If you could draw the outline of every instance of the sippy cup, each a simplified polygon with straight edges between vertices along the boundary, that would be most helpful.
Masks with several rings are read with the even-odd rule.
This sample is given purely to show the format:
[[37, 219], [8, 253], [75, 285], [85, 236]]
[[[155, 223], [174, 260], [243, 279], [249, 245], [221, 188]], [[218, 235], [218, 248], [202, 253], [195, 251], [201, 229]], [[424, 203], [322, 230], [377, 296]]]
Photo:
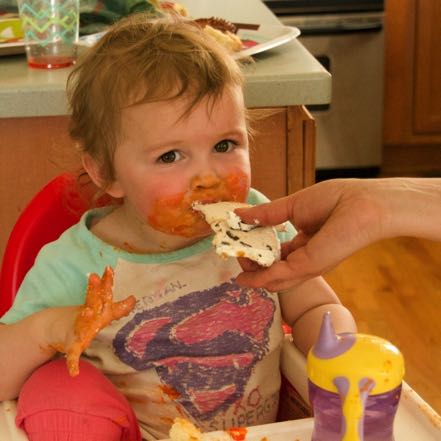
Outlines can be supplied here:
[[307, 366], [309, 389], [309, 397], [314, 415], [314, 428], [311, 441], [394, 441], [393, 432], [393, 422], [400, 398], [401, 384], [404, 374], [404, 363], [402, 355], [397, 348], [387, 341], [375, 336], [356, 333], [335, 334], [330, 313], [325, 313], [318, 339], [307, 358]]

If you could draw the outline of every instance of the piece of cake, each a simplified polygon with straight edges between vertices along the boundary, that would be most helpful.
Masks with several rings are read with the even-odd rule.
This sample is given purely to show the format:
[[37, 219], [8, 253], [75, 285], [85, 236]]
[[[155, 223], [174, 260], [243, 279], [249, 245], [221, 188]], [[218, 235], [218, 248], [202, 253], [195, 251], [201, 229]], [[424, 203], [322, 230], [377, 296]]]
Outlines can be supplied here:
[[242, 40], [235, 34], [237, 31], [237, 27], [232, 23], [223, 19], [215, 17], [211, 17], [209, 18], [203, 18], [195, 19], [194, 23], [201, 27], [206, 33], [212, 37], [219, 43], [230, 51], [233, 52], [238, 52], [243, 49]]
[[226, 431], [219, 431], [203, 433], [191, 422], [185, 418], [177, 417], [176, 416], [169, 432], [169, 437], [171, 441], [232, 441], [241, 439], [245, 439], [246, 429], [244, 428], [237, 428], [229, 429]]
[[198, 18], [193, 21], [203, 28], [208, 25], [215, 29], [216, 29], [222, 32], [229, 32], [233, 34], [237, 34], [237, 26], [231, 22], [221, 18], [215, 17], [211, 17], [207, 18]]
[[169, 432], [169, 436], [172, 441], [200, 441], [202, 436], [201, 432], [193, 423], [188, 420], [184, 418], [176, 417], [171, 428]]
[[233, 52], [237, 52], [242, 50], [242, 42], [239, 37], [235, 35], [228, 31], [224, 32], [218, 30], [214, 28], [209, 25], [204, 27], [204, 31], [213, 38], [220, 44], [230, 51]]
[[162, 1], [164, 2], [160, 2], [159, 6], [162, 11], [170, 13], [175, 13], [181, 16], [187, 17], [189, 16], [188, 11], [185, 6], [179, 3], [168, 1]]
[[244, 224], [234, 212], [235, 209], [251, 206], [243, 203], [231, 202], [220, 202], [211, 204], [204, 204], [194, 203], [193, 209], [201, 212], [204, 216], [206, 221], [211, 227], [215, 234], [213, 241], [217, 254], [224, 258], [231, 257], [244, 257], [257, 262], [260, 266], [268, 267], [272, 265], [275, 261], [280, 260], [280, 242], [275, 227], [262, 227], [258, 225]]

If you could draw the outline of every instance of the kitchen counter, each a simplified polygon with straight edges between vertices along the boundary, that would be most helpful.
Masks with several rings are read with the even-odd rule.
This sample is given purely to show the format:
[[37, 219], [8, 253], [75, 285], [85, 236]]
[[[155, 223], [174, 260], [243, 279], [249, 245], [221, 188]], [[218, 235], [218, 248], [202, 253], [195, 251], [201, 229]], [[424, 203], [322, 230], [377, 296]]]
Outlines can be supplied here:
[[[331, 95], [331, 76], [296, 39], [288, 43], [255, 56], [255, 62], [245, 66], [245, 100], [248, 107], [264, 107], [270, 109], [265, 118], [258, 120], [254, 135], [250, 140], [250, 151], [252, 170], [252, 185], [272, 199], [286, 195], [313, 183], [315, 178], [315, 122], [303, 105], [329, 103]], [[77, 169], [78, 157], [71, 158], [77, 150], [69, 134], [69, 111], [66, 99], [65, 86], [70, 69], [44, 70], [28, 68], [24, 55], [0, 57], [0, 205], [5, 208], [0, 211], [0, 260], [9, 235], [19, 215], [36, 192], [52, 178], [63, 171]], [[181, 0], [193, 17], [222, 17], [234, 22], [271, 25], [280, 25], [279, 21], [260, 0]]]
[[[248, 107], [286, 106], [329, 103], [331, 98], [331, 76], [296, 39], [288, 43], [255, 56], [255, 62], [245, 67], [246, 84], [245, 89], [245, 100]], [[27, 67], [25, 55], [0, 57], [0, 118], [17, 117], [50, 116], [65, 115], [69, 113], [65, 92], [66, 82], [70, 69], [47, 70], [31, 69]], [[217, 0], [181, 0], [182, 4], [186, 5], [191, 15], [196, 18], [215, 16], [222, 17], [234, 22], [276, 25], [281, 23], [260, 0]]]

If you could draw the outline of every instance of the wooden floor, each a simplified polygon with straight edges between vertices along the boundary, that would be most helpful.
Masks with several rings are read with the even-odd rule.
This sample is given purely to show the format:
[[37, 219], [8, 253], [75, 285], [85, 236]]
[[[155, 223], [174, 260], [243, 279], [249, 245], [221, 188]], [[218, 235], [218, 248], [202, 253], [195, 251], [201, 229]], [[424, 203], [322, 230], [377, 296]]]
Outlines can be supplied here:
[[405, 381], [441, 415], [441, 243], [411, 238], [397, 238], [376, 243], [358, 252], [343, 262], [325, 277], [338, 294], [342, 301], [353, 313], [359, 326], [359, 332], [373, 334], [388, 339], [401, 350], [405, 358], [406, 370]]

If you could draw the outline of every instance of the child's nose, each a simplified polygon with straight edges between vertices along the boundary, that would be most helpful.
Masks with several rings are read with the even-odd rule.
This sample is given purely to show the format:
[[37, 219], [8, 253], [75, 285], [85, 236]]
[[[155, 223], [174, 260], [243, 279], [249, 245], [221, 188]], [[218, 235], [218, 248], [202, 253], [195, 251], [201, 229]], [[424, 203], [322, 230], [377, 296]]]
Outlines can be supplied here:
[[194, 177], [192, 181], [191, 182], [191, 187], [193, 190], [211, 188], [218, 186], [220, 183], [220, 178], [213, 174], [209, 174], [211, 175], [198, 176]]

